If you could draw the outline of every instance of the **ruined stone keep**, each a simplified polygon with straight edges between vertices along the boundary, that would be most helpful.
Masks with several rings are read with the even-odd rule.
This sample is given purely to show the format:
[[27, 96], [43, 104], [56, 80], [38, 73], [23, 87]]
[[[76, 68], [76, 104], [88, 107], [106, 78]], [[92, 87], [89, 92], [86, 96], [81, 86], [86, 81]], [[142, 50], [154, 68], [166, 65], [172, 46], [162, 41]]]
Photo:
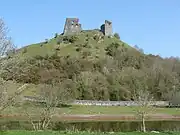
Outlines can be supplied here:
[[113, 32], [112, 27], [112, 22], [111, 22], [107, 20], [105, 20], [105, 24], [101, 25], [101, 30], [104, 34], [106, 36], [112, 36]]
[[[81, 24], [79, 23], [79, 19], [77, 18], [66, 18], [66, 20], [64, 28], [63, 35], [68, 35], [78, 33], [80, 33], [82, 30]], [[105, 23], [101, 25], [100, 30], [105, 36], [112, 36], [113, 34], [112, 26], [112, 22], [111, 22], [107, 20], [105, 20]]]
[[79, 19], [77, 18], [66, 18], [66, 20], [64, 28], [63, 34], [66, 35], [77, 33], [81, 32], [82, 28], [81, 29], [81, 24], [79, 24]]

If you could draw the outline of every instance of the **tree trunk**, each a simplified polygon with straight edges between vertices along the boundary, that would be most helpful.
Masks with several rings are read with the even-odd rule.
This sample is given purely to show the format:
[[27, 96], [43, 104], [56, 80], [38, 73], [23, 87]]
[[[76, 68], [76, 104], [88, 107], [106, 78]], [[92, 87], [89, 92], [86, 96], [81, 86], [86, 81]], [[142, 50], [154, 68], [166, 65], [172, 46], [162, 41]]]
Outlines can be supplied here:
[[142, 118], [142, 131], [145, 132], [146, 132], [145, 117], [143, 113]]

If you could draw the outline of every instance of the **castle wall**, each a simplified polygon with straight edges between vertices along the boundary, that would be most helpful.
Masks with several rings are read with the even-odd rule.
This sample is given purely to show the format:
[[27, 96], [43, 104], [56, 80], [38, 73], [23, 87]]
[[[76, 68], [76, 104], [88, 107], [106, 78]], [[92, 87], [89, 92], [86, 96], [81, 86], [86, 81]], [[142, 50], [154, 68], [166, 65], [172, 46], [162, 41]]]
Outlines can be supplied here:
[[81, 24], [79, 24], [79, 19], [77, 18], [66, 18], [66, 20], [63, 33], [65, 34], [63, 35], [67, 35], [81, 32], [82, 28], [81, 29]]
[[100, 28], [102, 32], [103, 32], [105, 36], [112, 36], [113, 32], [112, 26], [112, 22], [105, 20], [105, 23], [101, 25], [101, 28]]
[[113, 31], [112, 28], [112, 22], [105, 20], [105, 35], [108, 36], [112, 36]]

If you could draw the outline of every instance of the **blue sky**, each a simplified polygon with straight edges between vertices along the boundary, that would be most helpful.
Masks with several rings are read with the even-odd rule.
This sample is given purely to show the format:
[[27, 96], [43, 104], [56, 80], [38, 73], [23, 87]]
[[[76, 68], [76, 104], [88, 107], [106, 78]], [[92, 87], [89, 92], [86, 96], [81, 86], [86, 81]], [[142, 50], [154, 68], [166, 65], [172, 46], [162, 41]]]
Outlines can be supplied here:
[[10, 34], [15, 44], [19, 47], [38, 42], [43, 41], [47, 38], [53, 37], [56, 32], [61, 33], [63, 30], [64, 23], [66, 17], [79, 17], [80, 21], [82, 25], [83, 29], [90, 29], [99, 28], [105, 19], [111, 20], [113, 23], [113, 28], [114, 32], [118, 32], [122, 40], [126, 42], [132, 46], [137, 45], [144, 49], [145, 53], [159, 54], [164, 57], [173, 56], [180, 56], [180, 0], [70, 0], [5, 0], [1, 0], [0, 7], [0, 17], [2, 17], [8, 26], [10, 30]]

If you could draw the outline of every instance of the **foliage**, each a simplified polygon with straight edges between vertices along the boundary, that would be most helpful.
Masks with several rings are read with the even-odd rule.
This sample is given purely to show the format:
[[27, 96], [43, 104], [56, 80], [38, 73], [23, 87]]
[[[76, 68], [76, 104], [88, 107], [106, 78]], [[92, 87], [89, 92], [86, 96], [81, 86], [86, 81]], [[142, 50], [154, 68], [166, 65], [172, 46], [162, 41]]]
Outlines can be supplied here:
[[107, 54], [107, 55], [111, 56], [115, 56], [116, 54], [114, 53], [116, 53], [119, 46], [119, 44], [117, 43], [113, 43], [111, 44], [106, 48]]
[[147, 118], [148, 115], [151, 114], [154, 108], [152, 105], [153, 101], [153, 97], [151, 95], [147, 90], [146, 88], [142, 88], [138, 89], [138, 91], [135, 91], [134, 94], [134, 99], [133, 99], [138, 105], [137, 109], [136, 110], [136, 114], [139, 118], [140, 116], [140, 120], [142, 121], [142, 131], [145, 132], [146, 132], [146, 126], [145, 122]]
[[27, 53], [27, 48], [24, 48], [22, 53]]
[[[19, 83], [48, 84], [49, 84], [53, 81], [63, 83], [70, 79], [73, 85], [68, 87], [74, 87], [75, 99], [82, 99], [105, 100], [133, 100], [133, 90], [139, 91], [138, 90], [147, 86], [147, 90], [151, 93], [155, 100], [170, 100], [166, 94], [166, 93], [174, 91], [180, 91], [180, 62], [179, 58], [172, 57], [168, 58], [163, 58], [151, 54], [147, 55], [129, 46], [123, 42], [113, 37], [111, 38], [104, 37], [104, 39], [101, 43], [97, 43], [94, 39], [94, 35], [101, 35], [97, 32], [91, 31], [86, 31], [77, 35], [62, 36], [61, 34], [57, 39], [53, 39], [39, 49], [37, 44], [28, 46], [27, 53], [19, 55], [20, 57], [5, 58], [2, 60], [4, 64], [0, 67], [2, 76], [5, 81], [14, 80]], [[54, 49], [57, 45], [58, 39], [62, 39], [62, 43], [59, 51]], [[86, 80], [90, 81], [89, 83], [83, 82]], [[88, 41], [84, 40], [88, 37]], [[66, 42], [72, 44], [64, 44]]]
[[[60, 107], [65, 104], [65, 105], [69, 103], [69, 102], [73, 100], [72, 95], [72, 90], [68, 89], [69, 88], [64, 88], [60, 83], [52, 82], [51, 84], [47, 85], [42, 85], [40, 93], [40, 99], [42, 99], [44, 101], [42, 110], [38, 113], [40, 114], [35, 114], [39, 116], [39, 120], [38, 122], [34, 122], [31, 116], [28, 111], [25, 112], [27, 115], [31, 124], [32, 124], [34, 130], [44, 130], [48, 129], [48, 128], [53, 116], [56, 114], [56, 108], [59, 107]], [[58, 114], [59, 116], [59, 113]]]
[[115, 38], [120, 39], [120, 37], [118, 33], [115, 33], [114, 36]]
[[8, 30], [7, 26], [6, 26], [4, 21], [0, 18], [0, 57], [4, 56], [5, 54], [6, 56], [6, 53], [13, 49], [14, 46], [11, 41], [11, 38], [7, 36], [8, 32]]
[[50, 41], [48, 39], [47, 40], [46, 38], [44, 43], [46, 44]]
[[58, 33], [55, 33], [54, 39], [55, 38], [59, 37], [58, 36]]
[[[4, 80], [2, 75], [3, 71], [3, 69], [2, 69], [5, 65], [10, 63], [3, 59], [3, 58], [8, 52], [14, 49], [14, 46], [11, 41], [7, 36], [7, 27], [6, 27], [4, 22], [0, 17], [0, 67], [1, 65], [0, 74], [0, 115], [2, 112], [3, 111], [10, 106], [15, 103], [15, 100], [17, 96], [18, 96], [26, 89], [27, 85], [27, 84], [22, 85], [16, 89], [15, 93], [13, 93], [10, 97], [7, 93], [7, 87], [8, 87], [5, 80]], [[10, 66], [5, 69], [9, 70], [7, 69], [10, 68], [14, 65], [8, 65]], [[11, 73], [13, 77], [14, 74], [15, 73]]]
[[78, 37], [75, 35], [72, 35], [68, 36], [64, 36], [63, 41], [66, 43], [73, 43], [78, 40]]

